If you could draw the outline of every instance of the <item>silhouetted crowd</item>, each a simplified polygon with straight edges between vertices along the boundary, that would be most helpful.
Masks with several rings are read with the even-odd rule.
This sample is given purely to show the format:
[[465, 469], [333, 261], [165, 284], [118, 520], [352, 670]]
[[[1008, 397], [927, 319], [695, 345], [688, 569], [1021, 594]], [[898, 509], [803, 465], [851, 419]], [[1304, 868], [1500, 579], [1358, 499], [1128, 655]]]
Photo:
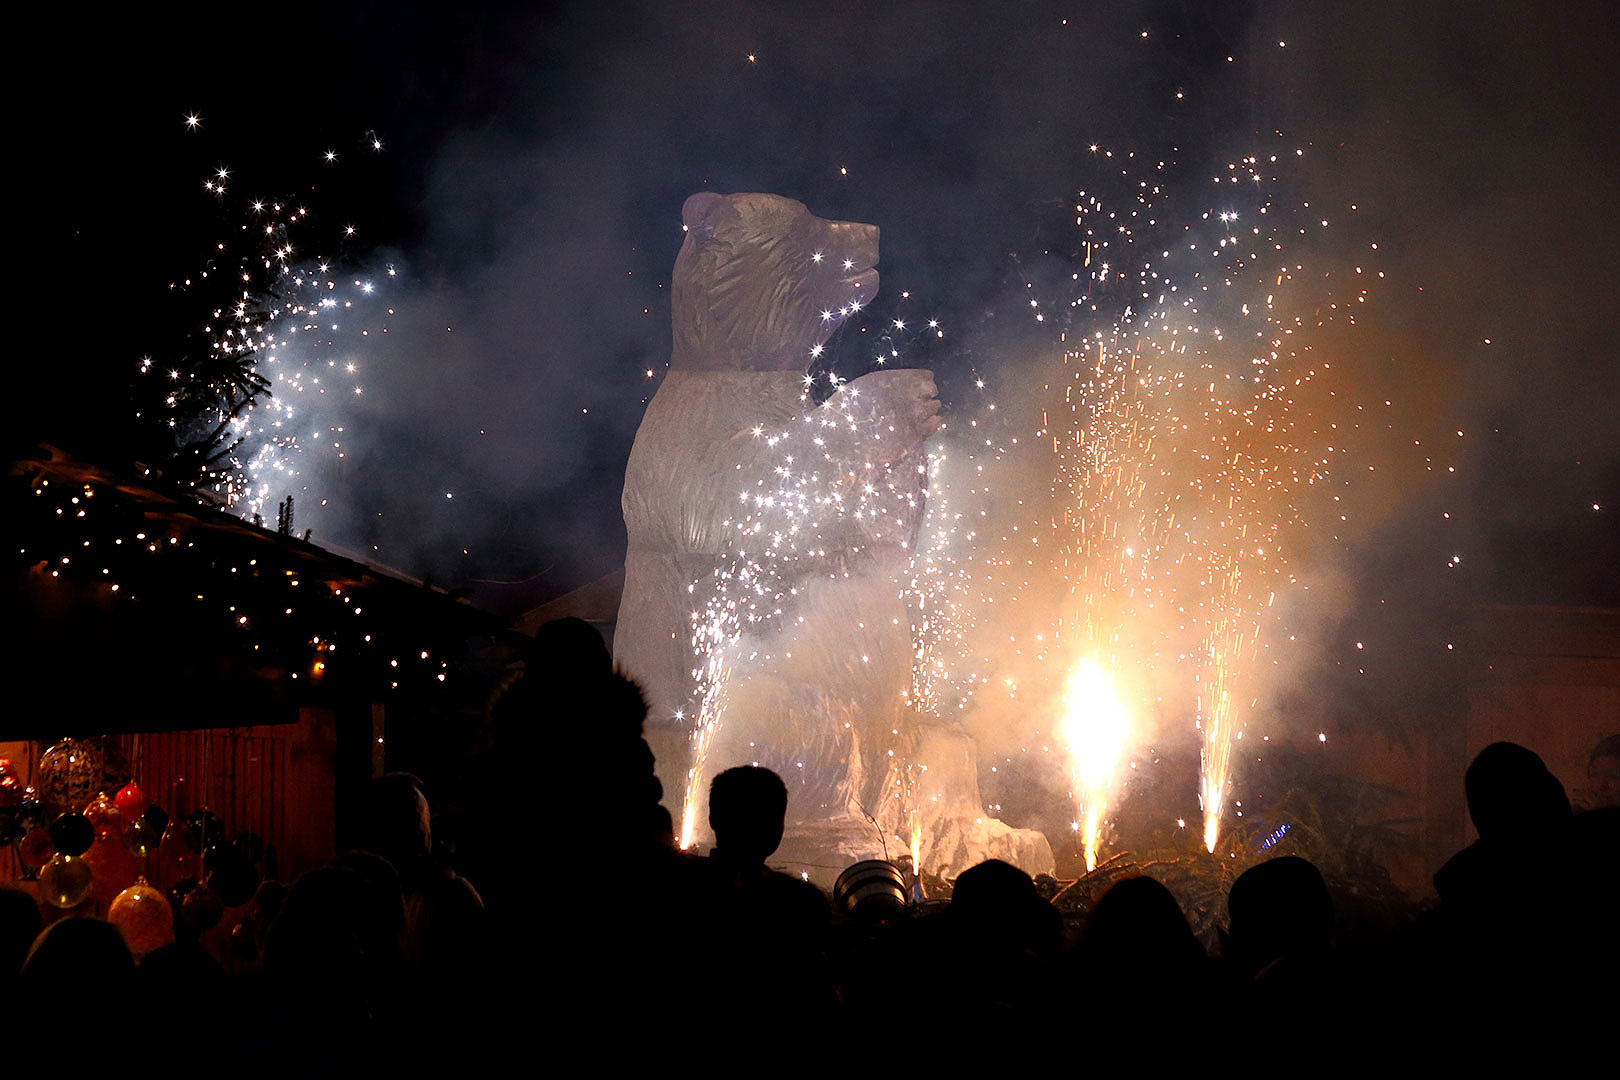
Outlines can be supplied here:
[[493, 754], [473, 830], [451, 857], [435, 841], [422, 782], [404, 773], [373, 780], [357, 848], [287, 884], [263, 882], [223, 959], [184, 935], [136, 960], [112, 923], [69, 915], [45, 926], [32, 896], [0, 889], [0, 993], [16, 1046], [62, 1076], [205, 1071], [218, 1075], [423, 1075], [448, 1070], [611, 1075], [633, 1066], [728, 1073], [802, 1073], [830, 1068], [920, 1069], [950, 1075], [985, 1063], [1020, 1069], [1128, 1067], [1348, 1071], [1352, 1068], [1504, 1068], [1523, 1053], [1545, 1062], [1611, 1061], [1620, 944], [1620, 735], [1605, 739], [1591, 754], [1592, 806], [1578, 814], [1537, 754], [1509, 742], [1487, 746], [1466, 771], [1464, 790], [1479, 837], [1434, 875], [1439, 901], [1396, 931], [1349, 949], [1324, 877], [1305, 859], [1284, 856], [1252, 866], [1233, 883], [1215, 956], [1195, 935], [1173, 893], [1149, 875], [1121, 879], [1069, 924], [1024, 871], [992, 859], [958, 875], [948, 904], [906, 905], [890, 890], [834, 905], [818, 887], [767, 866], [782, 837], [789, 793], [775, 773], [752, 766], [720, 772], [709, 791], [714, 850], [703, 858], [678, 851], [642, 727], [647, 706], [589, 625], [568, 619], [541, 628], [523, 674], [494, 704]]

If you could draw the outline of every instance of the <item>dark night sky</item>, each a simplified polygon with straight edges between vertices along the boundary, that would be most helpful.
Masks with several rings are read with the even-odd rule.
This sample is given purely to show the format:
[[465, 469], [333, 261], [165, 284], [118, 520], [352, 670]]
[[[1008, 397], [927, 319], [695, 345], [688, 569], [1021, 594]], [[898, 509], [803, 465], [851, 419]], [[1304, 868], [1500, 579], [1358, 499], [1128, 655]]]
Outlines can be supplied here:
[[[679, 243], [680, 202], [699, 189], [775, 191], [825, 216], [872, 222], [883, 228], [881, 319], [899, 306], [941, 318], [952, 333], [912, 355], [937, 369], [949, 405], [967, 410], [968, 374], [1013, 379], [1011, 356], [1053, 347], [1051, 330], [1017, 320], [1025, 283], [1069, 266], [1069, 203], [1094, 166], [1089, 143], [1216, 163], [1279, 130], [1313, 148], [1313, 182], [1326, 204], [1355, 201], [1388, 269], [1347, 367], [1360, 393], [1400, 401], [1402, 436], [1428, 443], [1459, 427], [1470, 435], [1444, 451], [1459, 471], [1443, 493], [1400, 471], [1366, 494], [1345, 558], [1351, 578], [1427, 582], [1442, 548], [1466, 552], [1466, 569], [1446, 581], [1450, 597], [1620, 603], [1615, 510], [1620, 501], [1620, 372], [1615, 343], [1616, 25], [1605, 3], [1428, 5], [1379, 0], [1358, 3], [1106, 4], [824, 4], [324, 5], [37, 14], [24, 35], [51, 70], [20, 95], [12, 167], [26, 185], [11, 206], [25, 239], [11, 248], [28, 318], [54, 328], [44, 363], [25, 362], [26, 433], [104, 455], [118, 453], [135, 357], [174, 348], [184, 317], [163, 287], [191, 270], [225, 216], [200, 186], [210, 169], [228, 164], [238, 195], [284, 193], [310, 201], [319, 228], [354, 221], [362, 232], [344, 254], [357, 269], [395, 260], [404, 270], [392, 351], [376, 356], [349, 466], [328, 481], [335, 506], [300, 518], [323, 538], [439, 580], [531, 580], [537, 596], [589, 581], [623, 558], [617, 508], [623, 458], [668, 349], [667, 275]], [[1431, 512], [1443, 501], [1456, 512], [1442, 537]]]

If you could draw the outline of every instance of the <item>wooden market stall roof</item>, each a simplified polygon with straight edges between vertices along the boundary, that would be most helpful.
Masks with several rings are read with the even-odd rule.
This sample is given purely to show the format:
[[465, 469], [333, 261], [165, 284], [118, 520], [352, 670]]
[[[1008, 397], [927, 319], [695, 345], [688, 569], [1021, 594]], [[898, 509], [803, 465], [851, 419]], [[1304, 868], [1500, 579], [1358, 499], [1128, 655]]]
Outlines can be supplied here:
[[175, 490], [138, 469], [116, 471], [41, 444], [11, 460], [4, 509], [12, 564], [3, 586], [18, 634], [6, 657], [8, 685], [33, 691], [16, 697], [49, 703], [44, 709], [10, 710], [0, 725], [0, 738], [49, 737], [67, 730], [110, 732], [275, 723], [295, 706], [441, 693], [468, 641], [505, 632], [500, 619], [455, 598], [445, 590], [262, 526]]

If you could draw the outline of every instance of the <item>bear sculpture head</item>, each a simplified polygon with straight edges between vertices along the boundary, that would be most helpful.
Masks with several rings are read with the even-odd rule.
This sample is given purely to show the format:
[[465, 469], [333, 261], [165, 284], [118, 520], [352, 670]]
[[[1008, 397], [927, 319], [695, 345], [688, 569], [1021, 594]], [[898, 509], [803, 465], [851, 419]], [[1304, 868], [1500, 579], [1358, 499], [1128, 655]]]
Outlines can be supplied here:
[[877, 295], [878, 228], [871, 225], [823, 220], [811, 214], [802, 203], [775, 195], [750, 193], [727, 195], [705, 192], [692, 195], [682, 207], [687, 234], [675, 264], [672, 287], [673, 369], [692, 371], [804, 371], [811, 365], [811, 350], [824, 342], [844, 319]]

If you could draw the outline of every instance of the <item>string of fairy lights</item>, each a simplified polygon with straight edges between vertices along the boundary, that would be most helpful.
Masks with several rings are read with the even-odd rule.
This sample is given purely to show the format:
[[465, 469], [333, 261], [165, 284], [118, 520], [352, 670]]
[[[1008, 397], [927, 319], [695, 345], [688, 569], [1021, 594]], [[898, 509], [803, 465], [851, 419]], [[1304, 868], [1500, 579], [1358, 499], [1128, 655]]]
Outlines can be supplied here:
[[476, 619], [446, 597], [354, 567], [344, 572], [333, 557], [273, 534], [204, 507], [151, 509], [113, 484], [64, 478], [60, 471], [23, 464], [11, 481], [25, 486], [13, 503], [23, 511], [14, 527], [13, 564], [25, 578], [102, 606], [123, 605], [154, 626], [178, 618], [201, 641], [248, 658], [263, 677], [284, 677], [311, 699], [356, 686], [379, 696], [444, 689]]

